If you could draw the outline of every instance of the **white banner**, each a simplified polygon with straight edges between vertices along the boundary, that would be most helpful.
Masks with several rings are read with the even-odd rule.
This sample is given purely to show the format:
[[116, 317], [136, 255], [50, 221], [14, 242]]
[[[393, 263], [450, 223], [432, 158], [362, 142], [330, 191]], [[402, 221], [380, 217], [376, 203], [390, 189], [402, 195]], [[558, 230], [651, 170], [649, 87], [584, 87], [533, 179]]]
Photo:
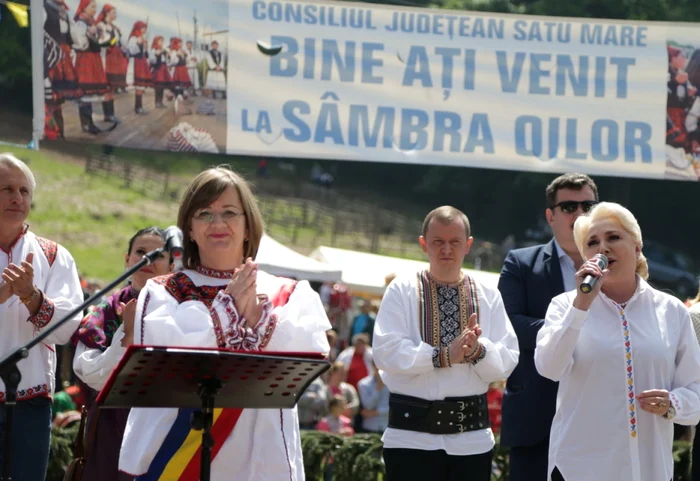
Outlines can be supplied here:
[[[664, 24], [586, 22], [567, 19], [487, 15], [473, 13], [350, 4], [259, 0], [230, 0], [231, 55], [227, 149], [229, 153], [366, 161], [432, 164], [553, 172], [580, 171], [598, 175], [663, 178], [666, 174], [666, 126], [663, 115], [667, 100], [665, 85], [668, 79], [667, 28]], [[687, 162], [682, 167], [696, 180], [694, 169]], [[681, 34], [680, 42], [692, 38]]]
[[45, 138], [62, 138], [128, 147], [270, 156], [461, 166], [551, 172], [579, 171], [596, 175], [697, 180], [700, 173], [700, 102], [695, 85], [700, 84], [700, 28], [687, 24], [594, 21], [382, 6], [325, 1], [214, 0], [191, 16], [187, 0], [118, 0], [96, 7], [73, 0], [64, 5], [47, 1], [44, 45], [46, 116]]

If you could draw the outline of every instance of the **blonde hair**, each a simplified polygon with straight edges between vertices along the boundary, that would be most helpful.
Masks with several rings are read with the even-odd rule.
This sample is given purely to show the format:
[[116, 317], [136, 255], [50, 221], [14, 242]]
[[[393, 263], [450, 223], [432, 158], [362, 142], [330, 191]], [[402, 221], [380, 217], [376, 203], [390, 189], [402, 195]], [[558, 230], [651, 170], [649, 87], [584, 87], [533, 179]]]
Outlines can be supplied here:
[[583, 258], [585, 259], [584, 250], [585, 244], [591, 224], [596, 220], [613, 218], [619, 222], [625, 231], [629, 233], [640, 250], [636, 266], [636, 273], [645, 280], [649, 277], [648, 265], [645, 257], [641, 251], [643, 244], [641, 229], [636, 218], [628, 209], [617, 203], [605, 202], [601, 202], [594, 207], [588, 215], [580, 216], [576, 221], [574, 227], [574, 240], [577, 247]]

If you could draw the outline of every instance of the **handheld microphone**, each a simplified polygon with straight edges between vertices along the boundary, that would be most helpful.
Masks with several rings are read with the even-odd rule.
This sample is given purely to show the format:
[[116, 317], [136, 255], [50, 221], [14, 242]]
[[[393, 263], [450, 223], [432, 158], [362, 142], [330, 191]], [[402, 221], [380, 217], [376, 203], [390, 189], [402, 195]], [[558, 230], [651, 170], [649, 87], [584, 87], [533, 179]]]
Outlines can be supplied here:
[[[580, 287], [581, 292], [586, 294], [591, 292], [598, 280], [598, 276], [587, 275], [584, 279]], [[608, 259], [605, 255], [601, 254], [597, 254], [594, 258], [594, 260], [600, 269], [603, 270], [608, 267]]]
[[180, 266], [182, 262], [182, 258], [184, 250], [183, 247], [183, 235], [180, 229], [176, 226], [170, 226], [164, 230], [165, 242], [165, 249], [170, 253], [171, 259], [177, 266]]

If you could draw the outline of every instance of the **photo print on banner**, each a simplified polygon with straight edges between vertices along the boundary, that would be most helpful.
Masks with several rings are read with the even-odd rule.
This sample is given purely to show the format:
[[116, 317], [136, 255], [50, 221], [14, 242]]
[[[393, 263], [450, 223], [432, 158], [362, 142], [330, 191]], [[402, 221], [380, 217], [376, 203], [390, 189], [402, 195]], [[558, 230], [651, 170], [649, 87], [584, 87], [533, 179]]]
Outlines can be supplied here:
[[221, 153], [226, 152], [228, 53], [228, 3], [223, 0], [208, 2], [198, 11], [189, 0], [111, 0], [104, 2], [89, 0], [45, 0], [44, 49], [45, 123], [44, 138], [97, 143], [121, 147], [179, 151]]

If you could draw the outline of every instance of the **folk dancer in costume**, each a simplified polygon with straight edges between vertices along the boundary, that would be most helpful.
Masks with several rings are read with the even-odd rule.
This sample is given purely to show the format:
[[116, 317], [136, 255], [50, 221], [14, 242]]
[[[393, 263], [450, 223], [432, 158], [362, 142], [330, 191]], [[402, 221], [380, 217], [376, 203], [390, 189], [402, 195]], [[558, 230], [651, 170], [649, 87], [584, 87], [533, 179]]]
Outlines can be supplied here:
[[129, 66], [129, 70], [127, 74], [127, 83], [129, 83], [129, 79], [135, 90], [135, 104], [134, 109], [136, 114], [145, 114], [143, 107], [143, 94], [144, 90], [153, 86], [151, 71], [148, 55], [147, 24], [141, 21], [134, 22], [127, 44], [127, 52], [132, 61]]
[[97, 5], [95, 0], [81, 0], [74, 18], [75, 24], [73, 39], [76, 55], [75, 66], [79, 86], [82, 91], [79, 109], [81, 124], [83, 131], [96, 135], [102, 131], [95, 126], [93, 119], [93, 103], [99, 101], [103, 103], [104, 122], [111, 122], [115, 128], [117, 120], [114, 116], [114, 106], [112, 94], [102, 62], [101, 53], [102, 47], [107, 45], [101, 44], [96, 21]]
[[[700, 421], [700, 350], [687, 309], [679, 299], [654, 289], [646, 282], [648, 267], [643, 252], [642, 232], [633, 214], [621, 205], [605, 202], [594, 206], [589, 215], [578, 217], [574, 227], [574, 238], [582, 257], [589, 260], [576, 272], [576, 288], [553, 298], [547, 312], [544, 326], [538, 333], [534, 361], [540, 374], [559, 383], [555, 416], [552, 424], [549, 457], [548, 479], [555, 481], [613, 480], [646, 481], [672, 480], [674, 473], [673, 448], [674, 424], [695, 425]], [[582, 281], [589, 275], [598, 278], [590, 293], [581, 292]], [[608, 267], [602, 270], [593, 258], [600, 253], [608, 258]]]
[[219, 45], [217, 41], [213, 41], [211, 44], [211, 48], [206, 56], [208, 70], [205, 87], [212, 92], [212, 97], [215, 99], [220, 92], [223, 98], [226, 98], [226, 82], [224, 56], [218, 49]]
[[[0, 286], [0, 358], [4, 358], [19, 347], [27, 344], [39, 333], [51, 327], [83, 302], [83, 295], [74, 261], [68, 251], [53, 241], [36, 236], [26, 223], [36, 185], [33, 174], [26, 164], [9, 154], [0, 154], [0, 269], [2, 273]], [[55, 383], [54, 373], [56, 366], [55, 344], [66, 344], [78, 325], [81, 315], [77, 315], [28, 352], [28, 357], [17, 364], [22, 377], [18, 389], [12, 434], [12, 480], [33, 481], [45, 479], [49, 454], [51, 419], [51, 399]], [[4, 383], [0, 380], [0, 409], [5, 410], [6, 391]], [[3, 411], [0, 426], [6, 432], [6, 419]], [[0, 442], [0, 459], [3, 459], [5, 444]]]
[[100, 43], [103, 45], [109, 45], [104, 49], [105, 59], [105, 69], [108, 82], [113, 92], [126, 91], [126, 80], [128, 65], [128, 59], [125, 52], [125, 43], [121, 31], [118, 26], [114, 23], [117, 18], [117, 9], [113, 6], [106, 3], [97, 18], [97, 26], [100, 37]]
[[192, 89], [195, 96], [199, 95], [201, 89], [201, 85], [199, 77], [199, 70], [200, 54], [198, 50], [195, 50], [192, 41], [187, 41], [185, 50], [187, 66], [190, 79], [192, 83]]
[[386, 290], [376, 319], [373, 342], [374, 361], [381, 371], [381, 376], [390, 392], [389, 426], [383, 435], [386, 481], [401, 481], [410, 479], [490, 481], [494, 437], [489, 424], [487, 394], [490, 383], [506, 378], [516, 366], [519, 354], [517, 339], [506, 312], [499, 291], [463, 273], [461, 269], [463, 261], [473, 242], [467, 217], [455, 207], [443, 206], [431, 211], [424, 220], [420, 245], [429, 258], [429, 269], [407, 277], [394, 279]]
[[[254, 261], [263, 232], [262, 217], [249, 186], [241, 177], [223, 166], [204, 171], [189, 184], [179, 209], [178, 224], [183, 233], [185, 271], [149, 280], [139, 296], [134, 327], [135, 343], [149, 345], [221, 348], [249, 351], [292, 351], [327, 353], [329, 348], [325, 333], [330, 327], [320, 300], [307, 281], [295, 281], [259, 272]], [[226, 409], [215, 412], [213, 459], [211, 481], [277, 481], [281, 479], [304, 480], [304, 473], [297, 410], [291, 409]], [[120, 469], [142, 480], [161, 479], [165, 470], [174, 479], [198, 479], [199, 455], [194, 454], [201, 442], [201, 436], [190, 436], [190, 410], [136, 408], [131, 410], [120, 455]]]
[[168, 63], [168, 53], [164, 46], [164, 37], [159, 35], [154, 38], [151, 47], [149, 55], [149, 61], [151, 65], [151, 76], [155, 89], [155, 104], [157, 108], [167, 108], [163, 101], [165, 89], [170, 89], [172, 85], [172, 81], [169, 70]]
[[176, 37], [172, 37], [170, 43], [168, 63], [172, 68], [172, 89], [176, 97], [175, 104], [175, 110], [176, 114], [184, 113], [181, 105], [187, 96], [187, 92], [192, 86], [187, 65], [187, 54], [183, 49], [182, 40]]
[[[168, 258], [163, 257], [133, 274], [128, 286], [106, 299], [99, 305], [91, 307], [88, 315], [84, 317], [74, 338], [77, 346], [73, 362], [74, 372], [90, 388], [88, 426], [92, 427], [93, 423], [97, 423], [94, 442], [84, 468], [83, 479], [106, 481], [128, 481], [134, 478], [118, 471], [119, 452], [130, 409], [116, 409], [100, 410], [94, 401], [128, 346], [133, 343], [133, 328], [137, 297], [149, 278], [168, 273], [170, 269]], [[125, 258], [125, 267], [130, 268], [139, 262], [146, 253], [164, 246], [164, 232], [155, 226], [139, 230], [130, 240]]]
[[546, 481], [547, 475], [550, 433], [556, 407], [557, 383], [540, 375], [534, 365], [534, 358], [537, 334], [544, 324], [545, 315], [553, 297], [575, 288], [575, 272], [585, 263], [574, 242], [573, 227], [576, 219], [590, 211], [598, 201], [598, 190], [594, 181], [588, 175], [571, 173], [559, 176], [546, 187], [546, 218], [554, 237], [546, 244], [511, 250], [505, 259], [498, 285], [508, 314], [517, 336], [520, 350], [519, 363], [507, 380], [503, 401], [500, 444], [510, 448], [510, 481]]
[[[45, 0], [44, 7], [46, 18], [44, 25], [45, 34], [49, 36], [58, 46], [60, 51], [52, 53], [58, 58], [51, 62], [53, 66], [48, 71], [45, 78], [47, 114], [56, 122], [59, 137], [64, 139], [64, 121], [62, 113], [62, 105], [65, 101], [81, 97], [77, 82], [77, 76], [73, 64], [72, 40], [71, 36], [72, 20], [68, 14], [69, 8], [63, 0]], [[45, 49], [45, 56], [50, 54], [50, 49]]]

